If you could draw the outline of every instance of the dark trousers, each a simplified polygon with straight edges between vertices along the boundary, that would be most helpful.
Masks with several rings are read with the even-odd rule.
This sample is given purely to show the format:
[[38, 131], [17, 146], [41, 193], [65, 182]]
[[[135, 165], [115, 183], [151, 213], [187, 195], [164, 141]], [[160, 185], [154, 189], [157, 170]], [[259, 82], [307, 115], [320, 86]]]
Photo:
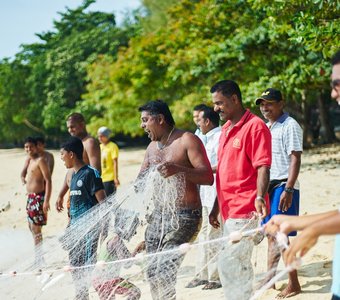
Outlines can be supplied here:
[[104, 188], [106, 195], [107, 196], [111, 195], [112, 194], [116, 191], [116, 187], [114, 181], [110, 181], [106, 182], [103, 182]]
[[[174, 222], [174, 216], [155, 211], [151, 214], [148, 225], [146, 229], [145, 236], [146, 252], [149, 254], [169, 250], [178, 247], [182, 244], [191, 242], [195, 239], [199, 231], [201, 224], [201, 209], [195, 210], [182, 210], [178, 211]], [[184, 253], [178, 250], [171, 254], [151, 256], [148, 260], [148, 265], [146, 270], [147, 276], [151, 289], [152, 300], [171, 300], [176, 299], [176, 290], [175, 290], [177, 275], [177, 271], [184, 258]]]

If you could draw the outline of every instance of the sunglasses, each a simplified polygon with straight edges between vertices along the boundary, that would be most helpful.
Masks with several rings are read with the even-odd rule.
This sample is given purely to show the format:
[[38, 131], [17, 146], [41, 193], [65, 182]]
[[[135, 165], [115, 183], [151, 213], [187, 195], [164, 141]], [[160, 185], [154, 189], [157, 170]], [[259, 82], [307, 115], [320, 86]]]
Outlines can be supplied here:
[[336, 79], [332, 81], [331, 84], [331, 88], [334, 89], [335, 89], [335, 88], [340, 86], [340, 79]]

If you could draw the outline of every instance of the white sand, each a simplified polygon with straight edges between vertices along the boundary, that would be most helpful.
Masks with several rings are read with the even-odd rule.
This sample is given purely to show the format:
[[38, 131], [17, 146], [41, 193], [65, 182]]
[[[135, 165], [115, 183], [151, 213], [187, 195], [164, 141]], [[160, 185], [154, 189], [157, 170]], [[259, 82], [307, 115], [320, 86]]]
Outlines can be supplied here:
[[[0, 213], [0, 271], [5, 272], [11, 269], [11, 266], [20, 265], [28, 256], [33, 255], [33, 243], [27, 225], [25, 207], [26, 200], [25, 193], [25, 187], [21, 186], [20, 174], [26, 154], [20, 148], [11, 150], [0, 150], [2, 169], [0, 175], [0, 209], [10, 201], [10, 208], [6, 211]], [[339, 193], [340, 189], [340, 166], [340, 145], [322, 148], [304, 153], [301, 173], [299, 178], [301, 186], [301, 214], [322, 212], [340, 207]], [[299, 271], [299, 277], [303, 293], [292, 298], [310, 300], [330, 299], [331, 271], [334, 237], [322, 237], [314, 248], [307, 254]], [[0, 277], [0, 299], [73, 299], [73, 288], [68, 280], [61, 280], [45, 291], [38, 291], [33, 296], [24, 292], [35, 284], [38, 290], [41, 286], [34, 276], [30, 276], [24, 281], [14, 277], [5, 280]], [[45, 241], [61, 233], [66, 226], [67, 220], [65, 213], [57, 213], [54, 207], [55, 200], [64, 178], [65, 169], [57, 151], [53, 151], [55, 158], [55, 170], [53, 176], [53, 189], [48, 224], [43, 230]], [[128, 186], [137, 176], [145, 152], [144, 148], [143, 149], [125, 150], [120, 151], [119, 166], [121, 189]], [[185, 289], [184, 285], [192, 278], [179, 279], [177, 287], [178, 299], [223, 299], [223, 293], [221, 289], [213, 291], [202, 291], [200, 287], [192, 289]], [[260, 245], [255, 248], [253, 259], [255, 265], [255, 273], [257, 278], [263, 275], [266, 270], [266, 260], [267, 244], [265, 239]], [[195, 251], [185, 258], [181, 272], [194, 269], [195, 261]], [[260, 299], [273, 299], [279, 291], [269, 290]], [[148, 289], [148, 285], [144, 283], [142, 289], [143, 294], [142, 299], [151, 299]], [[277, 288], [282, 289], [287, 282], [286, 277], [277, 283]], [[91, 293], [91, 299], [98, 299], [95, 293]], [[12, 288], [17, 288], [19, 292], [11, 293]], [[280, 262], [279, 271], [283, 268], [282, 262]]]

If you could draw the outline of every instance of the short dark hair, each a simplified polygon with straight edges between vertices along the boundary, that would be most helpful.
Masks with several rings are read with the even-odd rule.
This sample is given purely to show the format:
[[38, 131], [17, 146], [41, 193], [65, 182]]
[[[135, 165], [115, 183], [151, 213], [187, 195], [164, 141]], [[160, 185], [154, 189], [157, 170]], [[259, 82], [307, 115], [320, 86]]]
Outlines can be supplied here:
[[197, 105], [196, 104], [193, 108], [193, 111], [202, 111], [205, 107], [206, 109], [207, 105], [202, 103]]
[[72, 113], [68, 116], [66, 120], [67, 120], [67, 121], [72, 119], [74, 121], [78, 123], [83, 123], [81, 122], [85, 123], [85, 119], [83, 115], [80, 113], [75, 112], [73, 113]]
[[215, 127], [218, 127], [219, 125], [219, 119], [220, 121], [219, 114], [217, 112], [216, 113], [212, 107], [210, 107], [207, 106], [201, 110], [203, 113], [203, 117], [204, 119], [208, 119], [212, 122]]
[[331, 61], [332, 65], [340, 64], [340, 50], [336, 52], [332, 58], [332, 59]]
[[231, 80], [223, 80], [214, 84], [210, 90], [210, 93], [220, 92], [226, 97], [230, 97], [235, 94], [237, 96], [240, 101], [242, 101], [242, 97], [240, 89], [237, 83]]
[[31, 143], [35, 145], [36, 147], [37, 143], [37, 140], [35, 138], [28, 136], [30, 137], [28, 137], [24, 140], [24, 144], [29, 143]]
[[79, 138], [75, 137], [70, 137], [67, 141], [62, 144], [60, 148], [63, 149], [68, 152], [73, 152], [79, 160], [82, 160], [84, 148], [82, 141]]
[[164, 116], [165, 120], [168, 125], [172, 126], [176, 125], [168, 106], [163, 100], [157, 100], [149, 101], [149, 102], [142, 106], [138, 107], [139, 112], [146, 111], [150, 113], [152, 115], [157, 115], [161, 114]]
[[38, 136], [40, 137], [35, 137], [36, 142], [38, 143], [45, 144], [45, 140], [44, 137]]

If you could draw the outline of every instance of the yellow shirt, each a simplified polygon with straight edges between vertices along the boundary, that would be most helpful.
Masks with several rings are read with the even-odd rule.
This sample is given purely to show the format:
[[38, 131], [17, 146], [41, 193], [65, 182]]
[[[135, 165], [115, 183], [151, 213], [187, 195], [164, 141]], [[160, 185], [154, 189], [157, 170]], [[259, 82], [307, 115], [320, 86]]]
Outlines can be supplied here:
[[101, 177], [103, 182], [113, 181], [113, 180], [117, 179], [117, 174], [115, 174], [115, 171], [113, 161], [118, 158], [118, 154], [119, 150], [117, 145], [114, 143], [110, 141], [105, 146], [104, 144], [100, 144], [101, 154], [101, 165], [102, 173]]

